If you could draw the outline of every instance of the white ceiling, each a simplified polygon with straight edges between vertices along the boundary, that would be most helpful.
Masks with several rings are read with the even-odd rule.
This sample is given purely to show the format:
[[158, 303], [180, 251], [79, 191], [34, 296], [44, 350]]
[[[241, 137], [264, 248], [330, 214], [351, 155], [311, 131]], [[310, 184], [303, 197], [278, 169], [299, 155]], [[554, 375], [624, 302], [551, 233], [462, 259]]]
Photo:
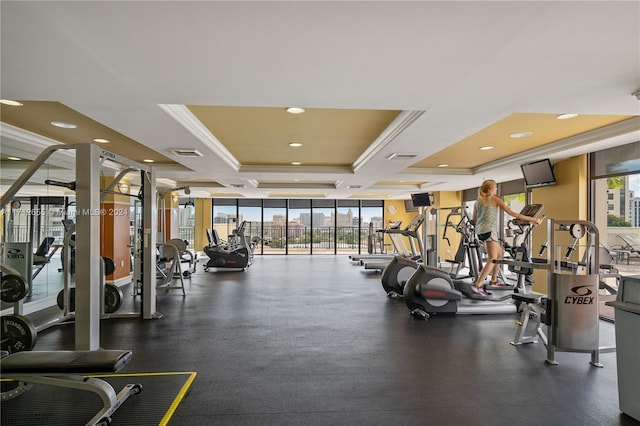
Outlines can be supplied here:
[[[56, 101], [167, 157], [171, 148], [195, 148], [204, 155], [200, 158], [173, 159], [186, 167], [158, 166], [158, 176], [170, 183], [216, 181], [222, 188], [193, 185], [199, 196], [233, 195], [260, 198], [286, 193], [332, 198], [363, 197], [408, 198], [409, 192], [464, 189], [477, 186], [485, 177], [503, 181], [521, 178], [520, 163], [549, 156], [553, 160], [640, 140], [640, 100], [631, 94], [640, 91], [640, 1], [545, 2], [529, 1], [323, 2], [256, 2], [174, 1], [106, 2], [1, 1], [1, 99]], [[301, 167], [242, 167], [175, 118], [186, 109], [183, 105], [258, 107], [302, 106], [308, 108], [399, 110], [412, 120], [393, 140], [375, 142], [356, 165], [345, 168]], [[515, 113], [626, 115], [637, 117], [622, 125], [490, 162], [474, 169], [416, 169], [409, 166]], [[2, 153], [25, 150], [24, 139], [2, 127]], [[258, 187], [260, 181], [280, 182], [278, 193]], [[391, 153], [417, 154], [413, 160], [387, 160]], [[379, 186], [377, 182], [411, 181], [423, 184]]]

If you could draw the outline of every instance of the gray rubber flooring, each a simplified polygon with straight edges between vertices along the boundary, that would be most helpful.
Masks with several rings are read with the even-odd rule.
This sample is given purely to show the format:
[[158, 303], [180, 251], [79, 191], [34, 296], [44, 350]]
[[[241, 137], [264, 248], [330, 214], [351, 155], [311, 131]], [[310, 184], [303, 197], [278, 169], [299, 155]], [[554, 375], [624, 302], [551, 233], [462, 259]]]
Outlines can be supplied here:
[[[618, 409], [616, 353], [604, 353], [599, 357], [605, 368], [591, 367], [589, 354], [559, 352], [556, 356], [559, 366], [545, 364], [546, 349], [541, 343], [517, 347], [508, 344], [514, 337], [516, 315], [435, 316], [425, 322], [411, 318], [403, 301], [388, 300], [380, 283], [380, 274], [367, 272], [349, 262], [347, 256], [262, 256], [245, 272], [202, 272], [202, 263], [187, 284], [186, 298], [177, 291], [158, 293], [158, 310], [165, 316], [159, 320], [115, 319], [101, 322], [103, 348], [132, 349], [135, 356], [122, 372], [196, 371], [198, 376], [168, 424], [172, 425], [600, 425], [640, 425]], [[73, 326], [64, 326], [47, 329], [40, 335], [36, 349], [73, 349]], [[601, 345], [614, 345], [614, 325], [601, 322]]]

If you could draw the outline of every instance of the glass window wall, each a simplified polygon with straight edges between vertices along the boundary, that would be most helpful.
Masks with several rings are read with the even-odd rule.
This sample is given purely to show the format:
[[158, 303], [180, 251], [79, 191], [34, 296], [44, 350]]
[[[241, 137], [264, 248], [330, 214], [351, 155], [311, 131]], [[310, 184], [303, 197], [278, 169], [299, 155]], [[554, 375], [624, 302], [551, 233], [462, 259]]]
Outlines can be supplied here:
[[245, 222], [245, 236], [251, 243], [254, 254], [262, 254], [262, 237], [263, 233], [262, 210], [262, 200], [258, 199], [240, 199], [238, 202], [238, 215], [240, 223]]
[[231, 200], [225, 199], [216, 199], [213, 204], [212, 225], [212, 230], [216, 232], [221, 241], [227, 241], [229, 237], [239, 224], [237, 218], [237, 207], [235, 198]]
[[301, 200], [295, 199], [289, 200], [288, 215], [287, 246], [288, 250], [288, 254], [311, 254], [311, 200]]
[[591, 221], [595, 223], [599, 231], [600, 243], [599, 258], [601, 267], [600, 276], [599, 312], [602, 319], [614, 321], [613, 309], [605, 305], [606, 301], [615, 299], [620, 277], [640, 274], [640, 159], [638, 155], [640, 151], [640, 141], [630, 144], [593, 153], [589, 157], [591, 180]]
[[287, 250], [287, 200], [266, 199], [263, 205], [263, 230], [262, 253], [267, 254], [286, 254]]
[[214, 199], [212, 215], [213, 219], [213, 227], [223, 239], [235, 229], [240, 222], [246, 221], [246, 235], [255, 242], [254, 254], [354, 254], [367, 251], [370, 225], [374, 231], [383, 227], [383, 200], [353, 200], [269, 199], [261, 200], [237, 199]]
[[312, 254], [334, 254], [336, 251], [336, 238], [335, 215], [335, 200], [312, 200], [311, 232], [312, 246]]
[[336, 253], [341, 254], [353, 254], [360, 253], [359, 248], [360, 233], [359, 220], [359, 201], [355, 200], [338, 200], [335, 217], [336, 237]]

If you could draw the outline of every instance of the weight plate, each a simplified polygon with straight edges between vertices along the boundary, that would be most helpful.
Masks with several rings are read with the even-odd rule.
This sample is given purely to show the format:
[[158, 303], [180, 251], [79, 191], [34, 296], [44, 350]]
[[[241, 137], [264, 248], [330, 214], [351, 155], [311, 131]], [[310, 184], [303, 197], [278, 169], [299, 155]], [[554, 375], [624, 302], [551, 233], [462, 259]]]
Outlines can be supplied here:
[[0, 292], [0, 299], [5, 302], [10, 303], [16, 302], [27, 296], [28, 292], [28, 287], [24, 279], [16, 275], [8, 274], [2, 276]]
[[23, 351], [29, 351], [33, 349], [36, 343], [37, 337], [37, 332], [31, 321], [26, 317], [19, 315], [8, 315], [1, 317], [1, 345], [0, 349], [12, 353]]
[[[69, 307], [68, 312], [74, 312], [75, 310], [75, 288], [70, 288]], [[62, 311], [64, 308], [64, 290], [62, 290], [58, 293], [57, 300], [57, 305]]]
[[104, 264], [104, 275], [106, 276], [112, 274], [115, 270], [115, 265], [114, 260], [108, 257], [104, 256], [102, 257]]
[[[105, 284], [104, 307], [105, 313], [115, 313], [122, 305], [123, 294], [119, 287], [113, 284]], [[75, 312], [75, 287], [70, 288], [69, 307], [68, 312]], [[64, 290], [62, 290], [58, 293], [57, 300], [57, 306], [62, 310], [64, 307]]]
[[119, 287], [113, 284], [107, 283], [105, 286], [104, 305], [105, 313], [113, 313], [117, 311], [121, 306], [122, 302], [123, 294]]

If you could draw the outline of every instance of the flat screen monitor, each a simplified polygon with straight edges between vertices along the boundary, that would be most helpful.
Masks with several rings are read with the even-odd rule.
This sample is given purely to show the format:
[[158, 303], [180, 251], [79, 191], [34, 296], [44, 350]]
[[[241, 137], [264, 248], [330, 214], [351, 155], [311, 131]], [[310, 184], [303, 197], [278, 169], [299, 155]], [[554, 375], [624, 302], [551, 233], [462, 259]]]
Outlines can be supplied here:
[[428, 193], [421, 193], [417, 194], [411, 194], [411, 198], [412, 200], [413, 206], [417, 207], [424, 206], [431, 206], [430, 194]]
[[553, 167], [549, 159], [541, 160], [521, 165], [521, 168], [525, 182], [527, 188], [555, 185], [556, 181]]

